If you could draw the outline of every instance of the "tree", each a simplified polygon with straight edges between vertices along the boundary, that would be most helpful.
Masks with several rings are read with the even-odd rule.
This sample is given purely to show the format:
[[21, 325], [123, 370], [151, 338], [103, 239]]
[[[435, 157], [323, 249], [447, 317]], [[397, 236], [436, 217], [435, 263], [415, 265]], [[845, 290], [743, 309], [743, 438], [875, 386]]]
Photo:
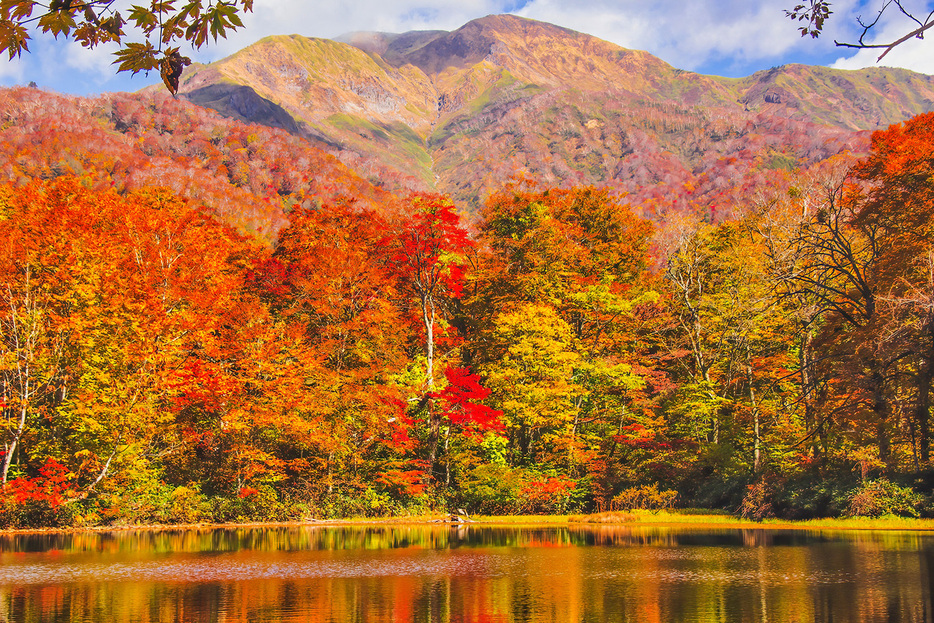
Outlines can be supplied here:
[[[51, 0], [47, 5], [33, 0], [1, 0], [0, 5], [0, 52], [6, 51], [12, 59], [28, 51], [29, 27], [36, 26], [41, 32], [72, 39], [90, 50], [104, 43], [116, 43], [121, 47], [115, 53], [118, 70], [133, 72], [158, 70], [167, 88], [175, 95], [183, 68], [191, 63], [173, 43], [186, 40], [195, 49], [201, 49], [211, 39], [225, 38], [228, 32], [243, 26], [239, 13], [252, 11], [254, 0], [190, 0], [177, 8], [174, 0], [151, 0], [148, 5], [132, 5], [125, 16], [115, 7], [116, 0]], [[129, 41], [141, 35], [143, 42]], [[131, 28], [130, 33], [125, 30], [126, 25]]]
[[38, 285], [29, 252], [16, 249], [3, 255], [12, 268], [12, 280], [7, 278], [2, 296], [5, 309], [0, 318], [0, 387], [2, 391], [3, 429], [2, 470], [0, 482], [6, 484], [12, 463], [21, 442], [37, 412], [46, 410], [48, 399], [56, 394], [63, 379], [61, 333], [52, 323], [50, 309], [54, 304], [54, 296], [47, 296]]
[[786, 438], [791, 432], [788, 421], [775, 426], [780, 410], [774, 403], [774, 389], [787, 363], [789, 350], [787, 320], [790, 310], [777, 304], [765, 267], [766, 253], [761, 239], [743, 220], [715, 226], [689, 222], [677, 229], [673, 241], [677, 246], [669, 251], [665, 276], [672, 294], [671, 308], [678, 325], [673, 332], [671, 354], [686, 353], [679, 358], [684, 381], [670, 410], [677, 418], [684, 434], [706, 444], [716, 454], [722, 446], [731, 450], [744, 448], [748, 442], [752, 472], [758, 472], [772, 452], [785, 444], [771, 432], [779, 427]]
[[[920, 11], [908, 9], [904, 0], [883, 0], [880, 9], [871, 21], [864, 21], [861, 16], [856, 19], [862, 31], [856, 43], [835, 41], [836, 46], [859, 49], [879, 49], [883, 50], [877, 61], [881, 61], [891, 50], [913, 38], [924, 39], [924, 33], [934, 25], [934, 10], [924, 15], [925, 7]], [[790, 19], [804, 23], [799, 28], [801, 35], [816, 38], [822, 34], [826, 21], [832, 13], [830, 0], [808, 0], [808, 4], [797, 4], [793, 9], [784, 11]], [[898, 12], [911, 24], [908, 31], [894, 40], [883, 43], [870, 43], [865, 40], [887, 12]]]
[[[290, 442], [312, 466], [305, 472], [310, 488], [323, 499], [367, 497], [377, 488], [396, 496], [419, 493], [425, 470], [404, 456], [411, 447], [411, 419], [407, 417], [400, 382], [418, 342], [417, 321], [407, 317], [400, 302], [409, 298], [397, 288], [397, 277], [386, 263], [385, 233], [388, 223], [376, 213], [348, 202], [311, 209], [295, 208], [289, 216], [290, 226], [281, 231], [272, 262], [257, 267], [255, 277], [278, 320], [296, 330], [290, 358], [295, 359], [300, 348], [309, 363], [296, 391], [300, 398], [294, 408], [311, 424], [304, 437]], [[279, 454], [286, 447], [279, 441]]]
[[418, 404], [425, 407], [429, 431], [429, 466], [433, 467], [437, 457], [443, 415], [434, 407], [436, 345], [439, 337], [438, 325], [452, 316], [451, 311], [454, 300], [461, 298], [466, 260], [465, 255], [473, 245], [450, 200], [442, 196], [415, 192], [408, 199], [410, 213], [395, 223], [394, 231], [384, 240], [389, 265], [398, 278], [401, 288], [417, 301], [416, 310], [423, 326], [426, 363], [423, 400]]
[[450, 201], [440, 196], [425, 194], [415, 194], [410, 197], [411, 215], [400, 223], [394, 236], [385, 242], [390, 249], [389, 260], [405, 287], [416, 297], [425, 332], [425, 349], [427, 361], [425, 387], [430, 390], [434, 387], [435, 337], [436, 325], [449, 299], [461, 297], [466, 252], [473, 246]]
[[912, 361], [907, 372], [912, 381], [914, 395], [909, 398], [913, 437], [916, 442], [918, 463], [927, 464], [930, 457], [929, 413], [931, 404], [930, 392], [934, 373], [934, 310], [931, 290], [934, 279], [934, 192], [930, 183], [934, 175], [934, 114], [927, 113], [873, 134], [871, 154], [855, 168], [856, 176], [872, 185], [865, 196], [861, 196], [855, 223], [859, 226], [878, 230], [876, 287], [881, 306], [886, 310], [886, 350]]
[[639, 309], [653, 304], [657, 296], [646, 279], [651, 225], [633, 214], [629, 207], [614, 200], [607, 191], [593, 188], [535, 191], [511, 188], [489, 197], [481, 230], [481, 248], [474, 292], [467, 305], [473, 320], [470, 352], [493, 392], [493, 404], [504, 411], [514, 462], [566, 470], [576, 477], [608, 436], [630, 423], [646, 383], [637, 369], [643, 345]]
[[541, 463], [550, 460], [550, 451], [570, 441], [579, 409], [578, 397], [586, 391], [575, 379], [575, 368], [580, 358], [572, 328], [547, 305], [526, 304], [511, 312], [502, 313], [496, 316], [494, 338], [497, 343], [497, 357], [483, 369], [497, 404], [501, 406], [514, 443], [515, 459]]

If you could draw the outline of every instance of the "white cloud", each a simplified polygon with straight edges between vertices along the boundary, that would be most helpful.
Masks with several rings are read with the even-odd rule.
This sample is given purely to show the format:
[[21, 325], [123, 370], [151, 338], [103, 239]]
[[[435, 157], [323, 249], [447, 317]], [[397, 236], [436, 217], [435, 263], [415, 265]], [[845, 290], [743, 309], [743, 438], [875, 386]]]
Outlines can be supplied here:
[[103, 44], [91, 49], [84, 48], [79, 44], [73, 41], [68, 41], [61, 47], [62, 62], [65, 67], [81, 72], [89, 78], [101, 83], [105, 82], [111, 78], [116, 70], [116, 66], [112, 63], [116, 58], [112, 55], [119, 47], [113, 43]]
[[[831, 19], [827, 34], [820, 40], [802, 39], [784, 13], [796, 0], [693, 0], [592, 0], [586, 3], [573, 3], [562, 0], [403, 0], [392, 2], [381, 0], [362, 0], [352, 3], [311, 3], [306, 0], [256, 0], [254, 12], [244, 16], [245, 28], [194, 56], [200, 60], [216, 60], [271, 34], [297, 34], [319, 37], [334, 37], [353, 30], [373, 30], [395, 32], [423, 29], [453, 30], [473, 19], [511, 9], [517, 14], [591, 34], [625, 47], [646, 50], [679, 68], [696, 69], [712, 63], [743, 66], [759, 62], [758, 68], [781, 63], [787, 54], [797, 52], [798, 56], [815, 57], [833, 50], [832, 38], [849, 26], [848, 19]], [[839, 13], [847, 15], [858, 0], [836, 0], [833, 8]], [[812, 62], [827, 62], [827, 57]]]
[[[590, 0], [584, 4], [559, 0], [361, 0], [345, 3], [298, 0], [256, 0], [254, 12], [243, 16], [245, 27], [191, 55], [198, 61], [212, 61], [232, 53], [267, 35], [294, 34], [330, 38], [356, 29], [398, 32], [420, 29], [453, 30], [476, 18], [506, 11], [591, 34], [628, 48], [647, 50], [678, 68], [739, 76], [789, 61], [850, 67], [875, 65], [872, 51], [848, 56], [833, 46], [833, 39], [852, 40], [858, 37], [857, 15], [874, 16], [879, 0], [833, 0], [833, 14], [821, 39], [802, 38], [783, 12], [799, 0]], [[22, 61], [9, 63], [0, 58], [0, 83], [11, 84], [33, 79], [52, 89], [80, 93], [119, 89], [136, 89], [159, 80], [157, 76], [129, 78], [124, 73], [116, 77], [110, 49], [86, 50], [71, 42], [55, 41], [37, 33], [30, 47], [33, 51]], [[887, 56], [884, 63], [934, 74], [934, 41], [904, 44]], [[880, 24], [880, 36], [888, 33], [893, 24]], [[128, 5], [135, 0], [117, 0]], [[904, 0], [930, 3], [934, 0]]]
[[[923, 73], [934, 74], [934, 33], [930, 33], [927, 39], [910, 39], [892, 49], [880, 61], [879, 58], [885, 50], [880, 48], [862, 49], [840, 57], [831, 66], [842, 69], [858, 69], [866, 67], [880, 66], [900, 67]], [[896, 41], [916, 28], [917, 24], [897, 14], [890, 11], [886, 19], [873, 28], [865, 39], [867, 44], [889, 44]], [[853, 33], [846, 41], [852, 43], [858, 41], [858, 33]]]
[[857, 69], [880, 66], [907, 68], [916, 72], [934, 75], [934, 56], [930, 42], [913, 40], [900, 45], [887, 54], [881, 61], [877, 60], [882, 50], [876, 49], [862, 49], [852, 56], [839, 58], [831, 67], [841, 69]]
[[372, 31], [401, 32], [430, 29], [453, 30], [473, 19], [504, 10], [502, 0], [404, 0], [389, 2], [382, 0], [362, 0], [345, 3], [311, 3], [306, 0], [256, 0], [253, 13], [244, 15], [244, 28], [232, 34], [224, 41], [219, 41], [197, 57], [213, 60], [234, 52], [263, 37], [275, 34], [298, 34], [306, 36], [331, 38], [352, 31]]
[[[728, 0], [697, 2], [684, 2], [680, 0], [657, 0], [650, 2], [635, 0], [598, 0], [583, 6], [555, 0], [534, 0], [521, 11], [522, 15], [556, 23], [592, 34], [626, 47], [647, 50], [679, 68], [694, 69], [713, 61], [731, 60], [735, 62], [766, 61], [779, 59], [796, 49], [817, 54], [829, 47], [827, 36], [821, 40], [802, 39], [791, 21], [785, 17], [784, 10], [793, 6], [792, 0], [768, 0], [757, 2], [746, 0]], [[828, 35], [832, 37], [838, 25], [832, 20], [828, 24]], [[846, 8], [854, 0], [841, 0], [833, 4]]]
[[12, 84], [22, 82], [26, 73], [27, 63], [25, 58], [15, 58], [9, 61], [7, 54], [2, 58], [0, 58], [0, 80], [8, 84]]

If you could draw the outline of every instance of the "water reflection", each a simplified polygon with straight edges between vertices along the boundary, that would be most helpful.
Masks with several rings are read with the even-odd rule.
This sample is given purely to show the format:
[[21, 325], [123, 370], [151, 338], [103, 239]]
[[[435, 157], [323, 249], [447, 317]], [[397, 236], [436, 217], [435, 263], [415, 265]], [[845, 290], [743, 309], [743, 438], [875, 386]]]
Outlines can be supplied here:
[[505, 528], [475, 525], [457, 530], [441, 526], [295, 527], [0, 536], [0, 622], [77, 621], [191, 622], [302, 621], [548, 622], [567, 621], [771, 621], [932, 622], [932, 581], [934, 570], [934, 537], [922, 533], [731, 530], [690, 530], [660, 527], [593, 527]]

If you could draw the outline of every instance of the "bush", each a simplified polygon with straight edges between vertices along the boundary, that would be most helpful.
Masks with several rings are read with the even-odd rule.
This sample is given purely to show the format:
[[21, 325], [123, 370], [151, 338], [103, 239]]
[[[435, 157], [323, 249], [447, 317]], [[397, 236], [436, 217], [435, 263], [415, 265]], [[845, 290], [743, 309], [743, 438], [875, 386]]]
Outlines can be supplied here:
[[532, 480], [520, 491], [521, 507], [522, 512], [534, 514], [564, 514], [568, 509], [577, 483], [563, 475], [546, 477], [542, 480]]
[[493, 463], [476, 465], [467, 471], [460, 484], [457, 502], [472, 514], [485, 514], [489, 515], [514, 513], [520, 510], [522, 493], [527, 483], [522, 470]]
[[915, 517], [919, 516], [918, 507], [923, 503], [923, 496], [915, 492], [909, 487], [901, 487], [883, 478], [865, 482], [852, 492], [849, 499], [848, 515], [855, 517], [877, 517], [888, 514], [902, 516]]
[[684, 491], [686, 502], [692, 506], [699, 508], [721, 509], [732, 511], [736, 509], [741, 503], [746, 494], [749, 482], [748, 478], [730, 477], [717, 478], [712, 476], [699, 483], [696, 489]]
[[818, 474], [811, 473], [792, 480], [785, 481], [780, 491], [775, 493], [774, 500], [776, 515], [785, 519], [802, 520], [824, 517], [837, 517], [844, 514], [849, 503], [849, 497], [855, 482], [849, 474], [823, 478]]
[[196, 482], [191, 485], [176, 487], [169, 495], [169, 503], [165, 518], [166, 522], [175, 524], [198, 523], [210, 520], [211, 510], [210, 505], [200, 491], [200, 487]]
[[71, 476], [63, 465], [51, 457], [40, 469], [40, 475], [30, 479], [17, 478], [8, 482], [0, 497], [0, 527], [25, 528], [54, 527], [64, 527], [72, 525], [74, 518], [74, 492], [70, 490], [68, 482]]
[[223, 523], [240, 523], [270, 521], [280, 521], [289, 519], [287, 510], [279, 500], [276, 490], [267, 483], [256, 487], [243, 487], [239, 489], [236, 497], [219, 497], [214, 499], [213, 520]]
[[763, 479], [747, 487], [747, 492], [742, 501], [739, 511], [742, 517], [759, 521], [768, 517], [774, 517], [773, 498], [775, 493], [767, 482]]
[[650, 510], [658, 510], [672, 508], [677, 501], [678, 493], [673, 490], [666, 490], [660, 491], [657, 484], [626, 488], [612, 499], [612, 510], [631, 510], [635, 509]]

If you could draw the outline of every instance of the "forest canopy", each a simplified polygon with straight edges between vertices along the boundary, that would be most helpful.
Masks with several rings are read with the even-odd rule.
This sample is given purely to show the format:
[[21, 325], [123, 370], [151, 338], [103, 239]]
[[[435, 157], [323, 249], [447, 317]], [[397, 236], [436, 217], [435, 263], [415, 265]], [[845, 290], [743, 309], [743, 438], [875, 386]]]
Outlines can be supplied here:
[[[801, 170], [775, 169], [758, 185], [723, 194], [719, 203], [648, 220], [615, 194], [595, 187], [547, 188], [517, 178], [486, 199], [482, 212], [469, 222], [444, 195], [380, 189], [290, 136], [201, 115], [167, 97], [162, 107], [117, 95], [88, 111], [121, 130], [90, 131], [59, 102], [54, 124], [26, 106], [6, 131], [0, 195], [0, 477], [2, 526], [62, 526], [374, 516], [464, 509], [471, 513], [562, 513], [676, 505], [739, 510], [751, 518], [931, 513], [931, 380], [934, 375], [934, 317], [931, 313], [934, 113], [874, 133], [868, 157], [833, 157]], [[6, 94], [32, 102], [29, 89]]]

